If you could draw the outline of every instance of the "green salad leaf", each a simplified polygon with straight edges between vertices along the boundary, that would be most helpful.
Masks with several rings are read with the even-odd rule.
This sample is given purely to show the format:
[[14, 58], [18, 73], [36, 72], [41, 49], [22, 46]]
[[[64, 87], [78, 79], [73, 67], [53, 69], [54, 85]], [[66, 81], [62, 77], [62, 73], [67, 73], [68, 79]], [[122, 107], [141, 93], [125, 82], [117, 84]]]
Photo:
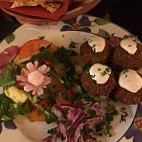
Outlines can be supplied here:
[[50, 110], [49, 109], [45, 109], [44, 114], [47, 124], [49, 124], [58, 120], [57, 116]]
[[16, 76], [12, 66], [10, 65], [8, 65], [7, 68], [6, 72], [3, 79], [3, 87], [8, 87], [13, 85], [16, 84]]
[[3, 94], [4, 95], [0, 95], [0, 122], [3, 122], [13, 120], [15, 115], [15, 108], [13, 106], [13, 101], [12, 100], [8, 98]]
[[4, 74], [0, 74], [0, 86], [4, 86], [3, 85]]
[[26, 112], [26, 111], [23, 106], [22, 106], [18, 104], [14, 104], [14, 108], [16, 109], [18, 114], [20, 115], [24, 115]]
[[10, 44], [13, 40], [14, 42], [15, 36], [14, 34], [13, 34], [9, 34], [11, 35], [8, 35], [5, 39], [8, 44]]
[[46, 123], [49, 124], [53, 122], [57, 121], [58, 118], [57, 117], [54, 112], [53, 112], [49, 109], [45, 108], [40, 105], [36, 103], [36, 104], [33, 105], [38, 108], [44, 115], [46, 120]]
[[110, 38], [110, 34], [106, 31], [105, 30], [100, 28], [98, 32], [98, 36], [99, 35], [105, 38], [105, 39], [109, 39]]
[[93, 21], [97, 24], [100, 25], [105, 25], [109, 23], [110, 22], [103, 18], [97, 18]]

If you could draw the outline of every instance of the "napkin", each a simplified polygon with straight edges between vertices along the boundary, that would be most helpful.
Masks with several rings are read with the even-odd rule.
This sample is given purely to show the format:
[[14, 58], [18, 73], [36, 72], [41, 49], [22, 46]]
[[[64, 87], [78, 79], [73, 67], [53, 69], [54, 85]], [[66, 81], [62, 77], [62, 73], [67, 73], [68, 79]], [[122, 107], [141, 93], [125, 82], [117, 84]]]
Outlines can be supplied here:
[[65, 0], [65, 1], [62, 7], [53, 14], [50, 13], [45, 9], [39, 6], [33, 7], [35, 6], [28, 7], [24, 6], [26, 7], [11, 8], [10, 8], [12, 4], [11, 2], [6, 2], [0, 1], [0, 7], [13, 11], [18, 12], [16, 13], [20, 13], [26, 15], [34, 16], [44, 18], [52, 19], [56, 20], [67, 12], [70, 2], [69, 0]]

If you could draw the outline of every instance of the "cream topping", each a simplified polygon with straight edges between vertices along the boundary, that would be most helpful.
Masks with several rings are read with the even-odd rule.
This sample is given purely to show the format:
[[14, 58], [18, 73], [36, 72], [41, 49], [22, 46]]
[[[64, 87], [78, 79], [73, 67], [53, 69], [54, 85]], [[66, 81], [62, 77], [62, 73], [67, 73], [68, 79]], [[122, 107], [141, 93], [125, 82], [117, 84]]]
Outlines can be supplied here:
[[135, 71], [130, 69], [128, 70], [123, 70], [120, 74], [119, 81], [119, 85], [123, 88], [129, 91], [130, 92], [135, 93], [139, 91], [142, 87], [142, 80], [141, 76]]
[[95, 64], [90, 68], [89, 73], [92, 79], [96, 81], [97, 84], [105, 84], [108, 80], [111, 74], [111, 68], [108, 67], [108, 66], [97, 63]]
[[120, 43], [120, 46], [130, 54], [135, 54], [135, 53], [137, 50], [137, 43], [132, 40], [134, 39], [130, 38], [125, 38], [127, 39], [123, 39]]
[[104, 50], [106, 44], [105, 39], [99, 36], [95, 35], [91, 37], [90, 38], [88, 41], [89, 46], [93, 48], [91, 49], [96, 52], [96, 53], [101, 52]]

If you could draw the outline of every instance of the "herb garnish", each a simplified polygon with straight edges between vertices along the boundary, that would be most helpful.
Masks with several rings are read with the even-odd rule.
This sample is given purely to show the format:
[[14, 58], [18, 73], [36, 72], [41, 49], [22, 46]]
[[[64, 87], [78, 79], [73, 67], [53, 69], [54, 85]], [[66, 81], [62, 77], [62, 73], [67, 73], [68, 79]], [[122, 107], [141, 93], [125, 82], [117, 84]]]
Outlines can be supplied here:
[[128, 69], [124, 69], [123, 72], [123, 74], [126, 74], [128, 71]]
[[109, 75], [111, 74], [109, 74], [111, 70], [112, 69], [108, 67], [104, 70], [105, 71], [100, 74], [103, 76], [104, 76], [108, 74]]
[[76, 48], [76, 46], [74, 45], [79, 44], [73, 41], [72, 40], [69, 46], [69, 48]]
[[128, 115], [127, 110], [126, 112], [126, 108], [123, 107], [119, 110], [121, 110], [121, 118], [120, 122], [121, 122], [125, 121], [126, 123], [126, 118]]
[[55, 134], [56, 132], [56, 128], [54, 128], [49, 130], [46, 132], [50, 134]]
[[114, 37], [115, 33], [112, 33], [111, 36]]
[[115, 115], [118, 115], [118, 111], [116, 110], [115, 106], [108, 103], [106, 109], [107, 112], [105, 113], [104, 117], [104, 121], [101, 122], [95, 125], [95, 128], [98, 135], [102, 135], [103, 134], [103, 130], [106, 129], [107, 130], [107, 134], [108, 134], [110, 138], [111, 136], [110, 129], [112, 128], [111, 123], [113, 120]]
[[123, 39], [131, 38], [135, 39], [133, 40], [134, 42], [138, 41], [138, 40], [137, 36], [135, 36], [132, 34], [128, 35], [124, 35]]
[[89, 44], [90, 43], [94, 40], [89, 40]]
[[94, 48], [93, 55], [96, 56], [97, 56], [96, 48], [95, 50]]
[[40, 36], [39, 39], [44, 39], [46, 37], [44, 36]]

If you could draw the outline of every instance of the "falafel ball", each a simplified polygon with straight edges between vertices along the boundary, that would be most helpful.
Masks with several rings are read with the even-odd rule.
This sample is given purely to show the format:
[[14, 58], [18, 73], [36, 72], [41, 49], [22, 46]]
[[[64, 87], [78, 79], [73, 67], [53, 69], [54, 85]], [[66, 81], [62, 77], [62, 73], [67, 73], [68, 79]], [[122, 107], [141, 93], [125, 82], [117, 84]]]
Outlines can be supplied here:
[[81, 83], [83, 88], [86, 92], [92, 96], [109, 96], [112, 91], [116, 86], [117, 85], [114, 74], [113, 74], [112, 70], [108, 66], [97, 63], [95, 64], [91, 67], [91, 68], [84, 71], [81, 76]]
[[121, 102], [129, 105], [140, 104], [140, 103], [142, 100], [142, 79], [140, 75], [135, 71], [130, 69], [126, 70], [123, 70], [120, 74], [119, 80], [119, 84], [114, 94], [119, 101]]
[[80, 54], [83, 59], [85, 63], [89, 64], [96, 63], [100, 63], [104, 64], [110, 61], [112, 50], [112, 46], [108, 41], [101, 37], [96, 35], [93, 36], [87, 41], [81, 45], [80, 50]]
[[128, 38], [126, 39], [122, 39], [120, 43], [120, 46], [119, 47], [115, 47], [114, 49], [113, 60], [113, 67], [117, 70], [121, 70], [125, 68], [126, 69], [130, 69], [137, 70], [141, 68], [142, 66], [142, 45], [139, 45], [141, 44], [135, 42], [132, 38]]

